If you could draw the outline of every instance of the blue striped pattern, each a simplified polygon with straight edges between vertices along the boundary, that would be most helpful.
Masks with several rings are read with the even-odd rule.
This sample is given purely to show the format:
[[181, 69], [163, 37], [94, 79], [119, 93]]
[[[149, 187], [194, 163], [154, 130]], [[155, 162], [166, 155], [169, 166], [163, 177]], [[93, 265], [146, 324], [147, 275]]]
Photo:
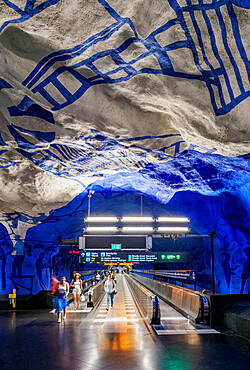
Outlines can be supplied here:
[[[145, 39], [139, 37], [132, 21], [126, 17], [122, 17], [104, 0], [97, 0], [114, 19], [114, 23], [75, 47], [54, 52], [41, 60], [35, 68], [23, 82], [34, 94], [39, 93], [50, 104], [53, 110], [59, 110], [74, 102], [82, 96], [90, 87], [101, 84], [111, 84], [126, 81], [139, 74], [159, 74], [201, 81], [207, 88], [209, 92], [212, 106], [216, 115], [224, 115], [249, 96], [250, 92], [249, 85], [250, 78], [249, 63], [243, 43], [235, 10], [236, 5], [246, 9], [249, 9], [247, 0], [223, 0], [210, 2], [199, 0], [197, 4], [193, 4], [191, 0], [168, 0], [169, 5], [176, 14], [175, 18], [169, 20], [163, 25], [154, 31]], [[197, 73], [179, 72], [174, 60], [174, 52], [181, 49], [185, 54], [185, 50], [189, 50], [192, 56], [188, 62], [196, 68]], [[158, 39], [165, 31], [174, 30], [177, 25], [181, 27], [186, 38], [162, 46]], [[128, 49], [132, 45], [143, 50], [138, 57], [125, 61], [122, 53]], [[111, 43], [124, 30], [131, 35], [114, 48], [107, 48], [107, 41]], [[144, 66], [144, 60], [150, 56], [155, 58], [157, 65], [150, 67]], [[72, 86], [78, 86], [77, 91], [71, 91], [62, 83], [66, 77], [70, 79]], [[109, 58], [108, 71], [104, 71], [102, 58]], [[92, 51], [97, 44], [101, 48], [105, 43], [104, 50], [98, 52]], [[79, 67], [85, 67], [92, 75], [86, 76]], [[66, 64], [55, 69], [55, 63], [59, 61]], [[140, 68], [134, 64], [140, 60]], [[199, 26], [202, 18], [204, 27]], [[54, 91], [49, 90], [52, 84]], [[60, 93], [61, 99], [57, 98]]]
[[[14, 124], [8, 128], [16, 140], [18, 145], [18, 152], [30, 160], [39, 167], [56, 175], [66, 177], [76, 177], [83, 174], [91, 176], [98, 176], [106, 171], [125, 171], [129, 172], [137, 171], [143, 168], [151, 162], [153, 153], [156, 161], [164, 161], [172, 159], [180, 154], [180, 143], [185, 142], [180, 139], [180, 134], [149, 136], [123, 139], [118, 138], [111, 138], [95, 130], [92, 130], [92, 135], [87, 137], [76, 137], [76, 142], [51, 143], [48, 149], [31, 143], [25, 138], [21, 134], [23, 130], [16, 130]], [[155, 150], [151, 150], [145, 145], [156, 138], [166, 140], [166, 144], [170, 139], [175, 142]], [[172, 147], [173, 155], [164, 152]]]

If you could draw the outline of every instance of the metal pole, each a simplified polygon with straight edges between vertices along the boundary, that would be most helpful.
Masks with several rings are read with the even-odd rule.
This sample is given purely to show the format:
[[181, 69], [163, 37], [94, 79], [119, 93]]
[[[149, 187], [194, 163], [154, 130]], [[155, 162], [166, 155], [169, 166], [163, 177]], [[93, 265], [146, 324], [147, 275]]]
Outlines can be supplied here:
[[96, 192], [92, 190], [90, 190], [88, 194], [88, 216], [90, 216], [90, 211], [91, 203], [91, 199], [92, 195]]
[[91, 196], [89, 191], [88, 198], [88, 216], [90, 216], [90, 200]]
[[214, 262], [214, 238], [216, 234], [216, 232], [215, 231], [210, 234], [211, 238], [211, 264], [212, 280], [212, 294], [215, 294], [215, 279]]

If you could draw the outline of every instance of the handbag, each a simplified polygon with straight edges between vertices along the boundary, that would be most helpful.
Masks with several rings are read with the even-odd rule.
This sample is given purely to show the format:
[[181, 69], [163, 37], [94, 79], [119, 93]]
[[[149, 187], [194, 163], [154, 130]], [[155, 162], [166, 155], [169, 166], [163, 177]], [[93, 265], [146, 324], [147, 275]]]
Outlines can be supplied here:
[[117, 291], [115, 287], [115, 283], [113, 281], [113, 286], [114, 290], [113, 294], [116, 295], [117, 293]]
[[70, 286], [69, 291], [69, 293], [72, 293], [74, 288], [73, 286]]
[[80, 299], [81, 302], [85, 302], [85, 298], [84, 294], [81, 294]]

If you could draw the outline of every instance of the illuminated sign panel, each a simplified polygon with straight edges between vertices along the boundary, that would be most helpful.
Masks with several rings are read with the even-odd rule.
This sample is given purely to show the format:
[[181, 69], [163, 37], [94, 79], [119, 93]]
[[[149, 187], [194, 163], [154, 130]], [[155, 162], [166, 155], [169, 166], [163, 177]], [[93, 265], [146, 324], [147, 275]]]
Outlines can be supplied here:
[[161, 260], [168, 262], [166, 261], [170, 260], [179, 260], [181, 259], [181, 255], [179, 254], [172, 253], [170, 254], [161, 254]]
[[82, 258], [82, 262], [93, 262], [110, 263], [115, 262], [113, 263], [127, 262], [127, 253], [125, 252], [120, 252], [112, 251], [110, 252], [86, 252], [81, 254]]
[[128, 253], [128, 262], [138, 262], [136, 263], [143, 262], [157, 262], [158, 260], [158, 254], [157, 252], [155, 253]]
[[111, 251], [105, 251], [96, 252], [88, 251], [81, 253], [81, 262], [89, 262], [112, 263], [136, 263], [151, 262], [149, 263], [160, 262], [168, 263], [177, 262], [188, 262], [189, 258], [189, 253], [185, 252], [181, 252], [177, 253], [173, 252], [131, 252], [111, 250]]
[[121, 248], [121, 244], [111, 244], [111, 249], [114, 250], [120, 250]]

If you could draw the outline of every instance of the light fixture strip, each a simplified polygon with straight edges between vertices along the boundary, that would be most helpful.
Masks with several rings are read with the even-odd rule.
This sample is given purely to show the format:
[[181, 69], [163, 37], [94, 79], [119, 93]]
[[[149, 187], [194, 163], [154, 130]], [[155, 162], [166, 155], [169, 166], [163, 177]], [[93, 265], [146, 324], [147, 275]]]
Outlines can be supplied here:
[[88, 216], [90, 217], [86, 217], [84, 221], [87, 223], [114, 223], [119, 221], [119, 219], [118, 217], [100, 216]]
[[173, 223], [189, 223], [190, 221], [190, 219], [186, 217], [158, 217], [157, 219], [156, 217], [156, 222], [160, 222]]
[[85, 228], [85, 232], [117, 232], [119, 228], [110, 226], [104, 227], [98, 227], [92, 226], [94, 227], [89, 226]]
[[140, 223], [146, 223], [150, 222], [149, 223], [154, 221], [153, 217], [145, 217], [139, 216], [137, 217], [133, 216], [129, 217], [131, 216], [126, 216], [121, 218], [121, 222], [125, 222]]
[[186, 227], [159, 227], [155, 230], [159, 232], [174, 233], [189, 233], [191, 231], [190, 228]]
[[125, 216], [121, 218], [114, 216], [89, 216], [84, 219], [85, 223], [115, 223], [119, 222], [126, 223], [126, 222], [131, 223], [151, 223], [155, 222], [170, 223], [189, 223], [190, 221], [191, 220], [187, 217], [167, 217], [161, 216], [163, 217], [157, 217], [155, 220], [153, 217], [145, 216]]
[[154, 231], [153, 227], [135, 227], [129, 226], [127, 227], [123, 227], [121, 230], [121, 231], [126, 232], [154, 232]]

